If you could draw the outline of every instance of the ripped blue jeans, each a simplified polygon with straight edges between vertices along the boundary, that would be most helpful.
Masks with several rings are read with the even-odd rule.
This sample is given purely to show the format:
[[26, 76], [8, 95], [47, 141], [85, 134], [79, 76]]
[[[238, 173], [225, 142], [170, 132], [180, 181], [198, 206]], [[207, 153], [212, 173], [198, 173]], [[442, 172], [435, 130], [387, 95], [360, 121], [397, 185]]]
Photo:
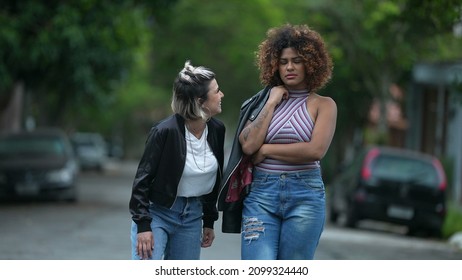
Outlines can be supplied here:
[[313, 259], [325, 222], [325, 190], [320, 169], [291, 173], [266, 173], [255, 169], [250, 191], [244, 201], [241, 240], [241, 259], [246, 260], [273, 260], [278, 259], [289, 260], [293, 259], [297, 260]]

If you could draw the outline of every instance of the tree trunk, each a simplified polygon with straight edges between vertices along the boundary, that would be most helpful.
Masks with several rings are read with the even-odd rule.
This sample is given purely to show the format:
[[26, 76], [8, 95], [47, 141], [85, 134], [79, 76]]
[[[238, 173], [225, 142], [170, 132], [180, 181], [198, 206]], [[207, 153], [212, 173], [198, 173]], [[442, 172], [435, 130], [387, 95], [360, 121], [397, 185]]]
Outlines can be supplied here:
[[5, 109], [0, 116], [0, 131], [5, 132], [9, 132], [18, 131], [22, 129], [22, 115], [23, 111], [24, 89], [24, 84], [21, 82], [17, 82], [13, 88], [10, 98], [7, 105]]
[[387, 118], [388, 114], [386, 105], [388, 102], [389, 98], [389, 94], [390, 82], [385, 72], [381, 77], [380, 82], [379, 104], [380, 108], [380, 115], [378, 123], [378, 133], [383, 136], [386, 137], [388, 136], [388, 122]]

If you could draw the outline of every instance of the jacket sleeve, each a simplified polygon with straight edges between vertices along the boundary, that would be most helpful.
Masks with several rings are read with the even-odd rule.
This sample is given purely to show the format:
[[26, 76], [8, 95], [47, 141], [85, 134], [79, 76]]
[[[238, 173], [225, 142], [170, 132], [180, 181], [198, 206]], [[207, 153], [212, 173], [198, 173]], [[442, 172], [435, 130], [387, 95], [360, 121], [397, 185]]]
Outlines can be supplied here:
[[132, 192], [129, 204], [129, 208], [132, 219], [138, 226], [138, 232], [152, 231], [150, 224], [152, 219], [149, 214], [149, 191], [151, 183], [154, 180], [159, 161], [158, 158], [160, 154], [162, 141], [157, 129], [153, 127], [150, 132], [146, 141], [145, 148], [142, 157], [138, 166], [132, 188]]
[[242, 103], [240, 110], [239, 121], [235, 134], [226, 170], [225, 170], [221, 185], [221, 189], [218, 200], [218, 209], [223, 212], [222, 228], [222, 232], [227, 233], [241, 233], [242, 209], [242, 199], [231, 202], [227, 202], [228, 189], [231, 187], [229, 183], [232, 175], [241, 161], [243, 155], [239, 139], [239, 135], [244, 127], [248, 120], [254, 121], [255, 119], [261, 111], [268, 99], [268, 92], [271, 87], [267, 86], [266, 87], [250, 98]]

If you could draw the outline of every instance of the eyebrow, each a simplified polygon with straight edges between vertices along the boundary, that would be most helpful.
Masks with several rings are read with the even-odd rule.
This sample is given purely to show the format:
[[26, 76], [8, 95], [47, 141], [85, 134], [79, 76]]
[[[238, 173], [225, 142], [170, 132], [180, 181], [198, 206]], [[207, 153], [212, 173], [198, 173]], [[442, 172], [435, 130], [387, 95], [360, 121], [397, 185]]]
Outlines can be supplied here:
[[303, 57], [301, 56], [297, 56], [293, 57], [280, 57], [279, 60], [284, 60], [299, 59], [303, 59]]

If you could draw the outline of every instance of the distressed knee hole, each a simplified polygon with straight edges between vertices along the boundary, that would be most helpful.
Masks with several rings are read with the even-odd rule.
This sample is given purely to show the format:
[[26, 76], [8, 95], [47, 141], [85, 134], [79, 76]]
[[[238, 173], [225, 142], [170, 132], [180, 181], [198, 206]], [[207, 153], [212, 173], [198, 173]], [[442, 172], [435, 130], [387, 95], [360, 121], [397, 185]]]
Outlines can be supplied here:
[[260, 234], [264, 234], [265, 230], [265, 228], [262, 221], [255, 217], [245, 217], [244, 219], [243, 228], [244, 226], [243, 233], [245, 242], [246, 240], [250, 244], [251, 241], [256, 240], [260, 237]]

